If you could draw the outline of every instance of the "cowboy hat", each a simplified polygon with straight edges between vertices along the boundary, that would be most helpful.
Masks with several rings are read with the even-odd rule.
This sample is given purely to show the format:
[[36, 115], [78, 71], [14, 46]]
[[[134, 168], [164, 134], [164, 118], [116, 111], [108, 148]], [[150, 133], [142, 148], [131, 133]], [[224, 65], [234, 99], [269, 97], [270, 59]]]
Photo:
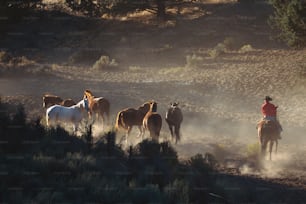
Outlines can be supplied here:
[[265, 99], [265, 100], [270, 101], [272, 101], [272, 98], [270, 96], [266, 96]]

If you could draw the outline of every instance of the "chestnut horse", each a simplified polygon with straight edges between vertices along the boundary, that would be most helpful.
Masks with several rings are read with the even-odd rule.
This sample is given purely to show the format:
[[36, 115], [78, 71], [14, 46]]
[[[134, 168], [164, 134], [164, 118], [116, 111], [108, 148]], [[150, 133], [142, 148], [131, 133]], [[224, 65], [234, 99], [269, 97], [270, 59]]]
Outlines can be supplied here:
[[147, 102], [145, 103], [136, 109], [134, 108], [127, 108], [120, 111], [118, 113], [116, 118], [116, 122], [115, 127], [117, 132], [120, 128], [121, 128], [125, 130], [126, 132], [126, 145], [128, 142], [128, 137], [131, 131], [133, 126], [137, 126], [139, 130], [139, 134], [138, 137], [142, 136], [143, 138], [143, 130], [142, 126], [143, 122], [143, 119], [148, 111], [150, 107], [149, 102]]
[[148, 104], [150, 104], [150, 108], [143, 120], [143, 126], [144, 130], [148, 130], [150, 133], [150, 137], [154, 140], [158, 141], [162, 124], [162, 119], [161, 115], [156, 112], [157, 110], [157, 103], [153, 101], [152, 101]]
[[105, 113], [107, 120], [107, 124], [109, 124], [110, 103], [107, 99], [103, 97], [98, 97], [100, 98], [94, 97], [94, 96], [90, 90], [85, 90], [84, 93], [84, 99], [87, 98], [89, 103], [89, 112], [93, 119], [93, 123], [95, 122], [96, 116], [97, 115], [99, 120], [100, 118], [102, 121], [102, 130], [104, 126], [105, 117], [104, 116]]
[[175, 136], [175, 142], [177, 145], [177, 143], [180, 139], [180, 127], [183, 120], [183, 115], [181, 109], [178, 107], [179, 103], [175, 103], [175, 102], [170, 104], [170, 108], [167, 110], [166, 114], [165, 119], [169, 127], [171, 134], [172, 140], [173, 140]]
[[261, 147], [261, 154], [264, 158], [266, 151], [267, 145], [269, 142], [269, 158], [271, 161], [272, 157], [272, 149], [275, 141], [276, 145], [275, 153], [277, 153], [278, 141], [280, 133], [279, 128], [276, 122], [271, 120], [261, 120], [263, 121], [259, 122], [257, 129], [258, 129], [258, 134], [259, 140]]

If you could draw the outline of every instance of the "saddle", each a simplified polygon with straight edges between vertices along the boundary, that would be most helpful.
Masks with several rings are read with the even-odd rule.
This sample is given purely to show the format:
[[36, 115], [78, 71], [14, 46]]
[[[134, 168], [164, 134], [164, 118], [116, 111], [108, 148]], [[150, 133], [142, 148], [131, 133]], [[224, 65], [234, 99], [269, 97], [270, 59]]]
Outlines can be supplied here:
[[263, 127], [278, 127], [277, 122], [276, 122], [272, 120], [262, 119], [263, 120], [259, 121], [256, 127], [257, 130], [260, 126]]

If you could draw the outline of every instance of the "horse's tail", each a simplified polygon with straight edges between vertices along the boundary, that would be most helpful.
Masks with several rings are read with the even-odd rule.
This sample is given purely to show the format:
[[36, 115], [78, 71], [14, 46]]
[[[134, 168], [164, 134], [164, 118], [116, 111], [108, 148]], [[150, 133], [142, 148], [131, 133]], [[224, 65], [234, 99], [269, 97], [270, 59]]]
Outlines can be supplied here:
[[115, 126], [116, 131], [118, 131], [120, 127], [123, 127], [122, 120], [122, 116], [123, 118], [122, 114], [123, 116], [122, 111], [121, 111], [117, 114]]
[[49, 108], [46, 112], [46, 125], [49, 126], [50, 125], [49, 121], [50, 117], [50, 113]]

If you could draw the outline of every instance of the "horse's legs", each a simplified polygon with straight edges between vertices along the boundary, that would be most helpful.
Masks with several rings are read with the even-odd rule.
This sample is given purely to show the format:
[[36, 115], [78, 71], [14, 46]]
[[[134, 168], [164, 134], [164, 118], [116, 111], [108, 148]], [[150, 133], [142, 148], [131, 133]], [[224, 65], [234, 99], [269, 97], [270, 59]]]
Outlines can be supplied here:
[[275, 154], [277, 154], [278, 146], [278, 140], [275, 140], [276, 147], [275, 150]]
[[127, 128], [126, 137], [126, 146], [128, 143], [128, 137], [132, 129], [132, 126], [128, 126]]
[[180, 139], [180, 125], [175, 125], [175, 132], [176, 142], [174, 143], [178, 144], [177, 143]]
[[78, 129], [78, 123], [75, 122], [73, 126], [73, 132], [76, 133]]
[[272, 160], [272, 150], [274, 142], [272, 139], [269, 144], [269, 159]]
[[171, 137], [172, 141], [174, 137], [173, 133], [174, 135], [172, 125], [168, 124], [169, 129], [171, 134]]
[[92, 123], [93, 125], [96, 121], [97, 115], [94, 111], [92, 114]]
[[143, 127], [144, 126], [138, 126], [139, 132], [138, 136], [136, 137], [141, 137], [143, 141], [144, 131], [145, 133], [145, 131]]
[[101, 120], [102, 125], [100, 126], [102, 126], [102, 130], [104, 130], [104, 123], [105, 119], [103, 113], [104, 112], [100, 112], [98, 116], [98, 120]]
[[266, 150], [266, 145], [264, 139], [263, 141], [263, 137], [261, 133], [261, 129], [262, 128], [258, 127], [258, 138], [261, 150], [261, 157], [264, 158]]
[[109, 111], [107, 111], [105, 112], [106, 116], [106, 124], [109, 125], [110, 123], [110, 116]]

